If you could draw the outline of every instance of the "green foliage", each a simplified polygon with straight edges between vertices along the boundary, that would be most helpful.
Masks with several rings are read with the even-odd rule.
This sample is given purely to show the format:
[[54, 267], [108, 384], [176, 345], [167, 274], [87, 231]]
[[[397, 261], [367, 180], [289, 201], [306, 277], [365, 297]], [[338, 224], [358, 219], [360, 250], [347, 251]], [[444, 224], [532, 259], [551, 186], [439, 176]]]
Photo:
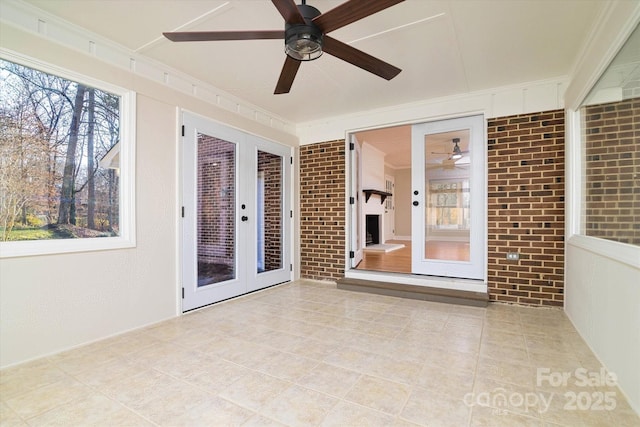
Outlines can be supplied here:
[[59, 238], [54, 231], [44, 228], [16, 228], [9, 232], [8, 237], [8, 241], [38, 240], [43, 240], [54, 239]]
[[46, 225], [46, 221], [32, 214], [27, 214], [26, 219], [26, 225], [32, 228], [42, 227], [42, 226]]

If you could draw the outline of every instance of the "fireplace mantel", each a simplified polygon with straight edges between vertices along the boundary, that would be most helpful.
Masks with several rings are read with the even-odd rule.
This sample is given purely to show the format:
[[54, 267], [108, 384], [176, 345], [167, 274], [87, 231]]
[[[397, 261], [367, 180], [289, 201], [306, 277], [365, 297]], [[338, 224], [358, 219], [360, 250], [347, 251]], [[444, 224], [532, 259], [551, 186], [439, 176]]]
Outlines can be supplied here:
[[364, 189], [363, 191], [365, 194], [365, 203], [367, 203], [372, 194], [379, 195], [381, 199], [381, 204], [383, 204], [386, 198], [393, 195], [391, 193], [379, 190], [369, 189]]

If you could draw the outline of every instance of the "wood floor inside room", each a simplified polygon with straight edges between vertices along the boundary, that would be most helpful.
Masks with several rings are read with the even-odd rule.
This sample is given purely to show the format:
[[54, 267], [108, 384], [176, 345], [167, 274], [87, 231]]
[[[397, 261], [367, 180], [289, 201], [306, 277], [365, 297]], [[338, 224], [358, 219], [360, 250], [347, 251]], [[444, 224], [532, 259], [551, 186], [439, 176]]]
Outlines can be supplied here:
[[[412, 246], [411, 241], [402, 241], [390, 240], [384, 243], [395, 244], [403, 244], [405, 247], [389, 252], [377, 252], [363, 250], [363, 259], [356, 268], [358, 270], [364, 270], [385, 272], [404, 273], [410, 274], [411, 270]], [[427, 245], [427, 258], [432, 259], [462, 261], [469, 261], [469, 244], [465, 242], [430, 241]]]

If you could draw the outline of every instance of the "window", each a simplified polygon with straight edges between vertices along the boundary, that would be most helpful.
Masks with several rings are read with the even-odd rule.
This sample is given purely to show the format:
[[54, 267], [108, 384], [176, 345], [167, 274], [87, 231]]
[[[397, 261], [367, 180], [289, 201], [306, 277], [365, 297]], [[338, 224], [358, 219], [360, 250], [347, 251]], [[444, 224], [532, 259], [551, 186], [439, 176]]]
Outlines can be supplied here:
[[583, 194], [581, 230], [582, 234], [612, 241], [640, 246], [640, 137], [639, 133], [640, 113], [640, 58], [637, 54], [640, 43], [640, 29], [637, 28], [609, 66], [594, 88], [590, 92], [580, 110], [582, 139], [584, 148], [582, 156]]
[[133, 113], [134, 95], [124, 90], [77, 76], [63, 70], [57, 70], [19, 58], [0, 59], [0, 253], [2, 257], [129, 247], [134, 245], [133, 196]]
[[428, 225], [431, 230], [469, 230], [470, 226], [469, 210], [470, 212], [469, 181], [430, 180], [429, 185], [429, 194]]

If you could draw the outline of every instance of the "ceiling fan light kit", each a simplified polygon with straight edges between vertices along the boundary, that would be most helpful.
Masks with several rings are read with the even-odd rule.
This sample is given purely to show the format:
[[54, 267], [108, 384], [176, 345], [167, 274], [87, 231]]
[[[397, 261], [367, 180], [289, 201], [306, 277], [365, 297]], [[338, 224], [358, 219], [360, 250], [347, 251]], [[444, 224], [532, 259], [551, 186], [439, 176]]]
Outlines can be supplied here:
[[177, 32], [168, 32], [162, 33], [166, 38], [175, 42], [272, 39], [284, 38], [286, 58], [274, 94], [289, 93], [301, 62], [315, 60], [325, 52], [362, 69], [385, 79], [390, 80], [400, 73], [400, 69], [338, 40], [326, 35], [328, 33], [399, 3], [405, 0], [349, 0], [327, 12], [322, 13], [302, 0], [302, 4], [296, 5], [294, 0], [271, 0], [285, 21], [285, 30], [223, 31]]
[[311, 20], [322, 13], [317, 9], [307, 5], [303, 0], [303, 4], [297, 6], [300, 13], [305, 20], [305, 24], [297, 24], [285, 23], [285, 53], [290, 57], [299, 61], [309, 61], [319, 58], [323, 53], [322, 49], [323, 33]]
[[462, 158], [462, 153], [460, 148], [458, 144], [459, 144], [460, 139], [458, 138], [454, 138], [453, 141], [454, 145], [453, 152], [451, 158], [451, 159], [456, 160]]

